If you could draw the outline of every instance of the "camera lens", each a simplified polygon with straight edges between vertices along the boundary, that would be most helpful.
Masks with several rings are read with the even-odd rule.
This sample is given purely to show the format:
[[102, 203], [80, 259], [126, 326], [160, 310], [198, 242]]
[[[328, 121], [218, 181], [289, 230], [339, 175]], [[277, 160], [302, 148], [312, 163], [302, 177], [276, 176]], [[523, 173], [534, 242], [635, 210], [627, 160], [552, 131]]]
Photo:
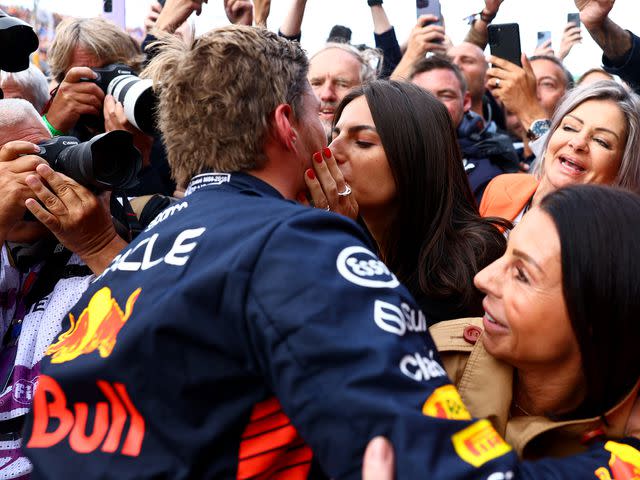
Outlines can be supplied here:
[[132, 135], [127, 131], [117, 130], [99, 135], [86, 142], [71, 146], [62, 150], [56, 159], [53, 168], [67, 175], [86, 187], [96, 190], [132, 188], [137, 182], [137, 176], [141, 168], [142, 161], [139, 151], [134, 147]]
[[109, 84], [107, 89], [107, 93], [112, 95], [117, 101], [123, 104], [125, 114], [129, 122], [142, 131], [153, 136], [156, 133], [154, 115], [157, 104], [157, 99], [152, 87], [152, 81], [149, 79], [141, 79], [133, 75], [121, 75], [114, 78]]

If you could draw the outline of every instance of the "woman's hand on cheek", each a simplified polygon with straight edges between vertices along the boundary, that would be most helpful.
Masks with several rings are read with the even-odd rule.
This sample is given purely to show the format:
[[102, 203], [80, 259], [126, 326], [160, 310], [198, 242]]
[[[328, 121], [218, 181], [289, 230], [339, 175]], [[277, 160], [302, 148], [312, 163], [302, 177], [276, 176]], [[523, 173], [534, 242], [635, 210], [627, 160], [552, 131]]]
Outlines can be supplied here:
[[331, 152], [328, 148], [324, 148], [321, 152], [316, 152], [313, 156], [313, 168], [308, 169], [305, 173], [305, 180], [311, 196], [311, 202], [315, 207], [333, 211], [353, 219], [357, 219], [359, 208], [355, 196], [350, 187], [346, 182]]

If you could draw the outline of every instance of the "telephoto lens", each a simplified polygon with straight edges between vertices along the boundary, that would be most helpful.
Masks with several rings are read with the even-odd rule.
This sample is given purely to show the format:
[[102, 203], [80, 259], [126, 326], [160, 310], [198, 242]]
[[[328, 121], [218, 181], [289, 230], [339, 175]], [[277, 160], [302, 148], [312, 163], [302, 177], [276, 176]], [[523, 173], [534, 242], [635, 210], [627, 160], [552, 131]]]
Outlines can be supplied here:
[[39, 144], [40, 150], [39, 156], [47, 160], [52, 168], [68, 176], [80, 184], [95, 192], [117, 189], [126, 189], [136, 186], [138, 182], [137, 177], [142, 168], [142, 159], [140, 153], [133, 143], [133, 137], [131, 133], [121, 130], [116, 130], [95, 136], [91, 140], [81, 143], [74, 137], [60, 136]]
[[154, 115], [157, 104], [157, 98], [153, 90], [152, 80], [148, 79], [141, 79], [134, 75], [123, 75], [115, 78], [110, 82], [106, 92], [115, 98], [115, 100], [123, 104], [125, 114], [130, 123], [143, 132], [152, 135], [156, 133]]
[[32, 27], [23, 21], [14, 17], [7, 15], [4, 11], [0, 10], [0, 69], [9, 72], [17, 72], [25, 70], [29, 67], [29, 55], [38, 48], [39, 41], [37, 36]]
[[157, 104], [157, 98], [153, 90], [152, 80], [148, 79], [141, 79], [137, 76], [132, 68], [124, 64], [111, 64], [101, 68], [93, 68], [94, 72], [98, 75], [96, 79], [90, 80], [97, 84], [105, 93], [113, 96], [115, 100], [123, 104], [125, 114], [128, 121], [138, 129], [149, 135], [156, 135], [155, 121], [154, 117]]

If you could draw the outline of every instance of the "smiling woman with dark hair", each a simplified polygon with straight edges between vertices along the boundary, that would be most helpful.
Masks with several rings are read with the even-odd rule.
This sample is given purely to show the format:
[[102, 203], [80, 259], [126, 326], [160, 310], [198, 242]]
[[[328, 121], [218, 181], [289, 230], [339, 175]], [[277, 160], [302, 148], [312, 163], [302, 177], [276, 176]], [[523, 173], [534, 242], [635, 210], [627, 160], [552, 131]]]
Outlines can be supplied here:
[[[430, 329], [449, 375], [457, 385], [462, 399], [474, 416], [489, 418], [501, 435], [526, 459], [573, 454], [584, 449], [590, 441], [604, 438], [615, 439], [630, 434], [629, 418], [638, 393], [640, 373], [636, 347], [640, 341], [640, 225], [640, 197], [630, 192], [602, 186], [584, 185], [567, 187], [551, 193], [529, 212], [511, 234], [506, 254], [476, 275], [475, 284], [486, 294], [483, 305], [486, 312], [483, 319], [465, 319], [437, 324]], [[479, 333], [481, 339], [473, 344]]]
[[415, 297], [431, 322], [482, 314], [481, 295], [472, 283], [472, 276], [503, 253], [506, 241], [494, 225], [498, 220], [480, 218], [463, 166], [454, 128], [446, 107], [433, 96], [415, 85], [399, 82], [375, 81], [350, 91], [336, 110], [330, 149], [314, 154], [314, 169], [307, 172], [307, 181], [315, 206], [334, 210], [355, 218], [358, 213], [377, 244], [381, 258]]

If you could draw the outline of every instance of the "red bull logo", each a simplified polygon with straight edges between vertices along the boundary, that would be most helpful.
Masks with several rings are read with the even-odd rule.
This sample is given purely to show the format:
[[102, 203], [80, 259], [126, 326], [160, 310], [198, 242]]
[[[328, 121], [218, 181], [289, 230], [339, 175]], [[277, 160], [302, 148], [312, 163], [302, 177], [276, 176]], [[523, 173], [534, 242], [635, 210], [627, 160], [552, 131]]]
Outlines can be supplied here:
[[[48, 448], [58, 444], [67, 437], [71, 450], [81, 454], [87, 454], [99, 449], [106, 453], [120, 453], [127, 456], [137, 457], [140, 453], [145, 434], [145, 420], [134, 405], [124, 385], [120, 383], [111, 383], [101, 380], [97, 381], [96, 385], [106, 400], [91, 404], [80, 402], [68, 406], [66, 394], [56, 380], [46, 375], [41, 375], [36, 388], [33, 405], [33, 424], [27, 448]], [[93, 424], [92, 432], [86, 431]]]
[[141, 287], [134, 291], [127, 300], [124, 313], [111, 294], [111, 290], [106, 286], [95, 293], [76, 321], [73, 315], [69, 314], [71, 327], [59, 336], [57, 342], [53, 344], [47, 349], [46, 354], [51, 356], [51, 363], [65, 363], [85, 354], [89, 354], [97, 350], [102, 358], [107, 358], [112, 352], [115, 346], [118, 333], [131, 316], [134, 305], [141, 292]]
[[610, 472], [606, 467], [601, 467], [594, 472], [595, 476], [600, 480], [640, 480], [640, 453], [634, 448], [628, 445], [618, 443], [610, 441], [606, 443], [604, 448], [611, 453], [609, 464]]

